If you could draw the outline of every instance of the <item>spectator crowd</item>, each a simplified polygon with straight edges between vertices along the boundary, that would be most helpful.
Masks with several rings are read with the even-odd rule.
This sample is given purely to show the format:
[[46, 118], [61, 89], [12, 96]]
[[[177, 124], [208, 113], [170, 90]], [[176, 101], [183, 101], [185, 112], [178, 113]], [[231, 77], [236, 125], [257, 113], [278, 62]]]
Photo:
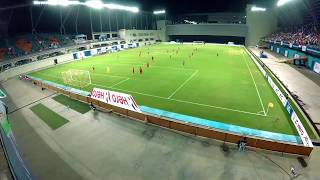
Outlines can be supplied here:
[[266, 37], [263, 39], [269, 41], [269, 40], [274, 41], [281, 41], [287, 43], [291, 43], [297, 45], [303, 45], [320, 49], [320, 34], [319, 29], [316, 25], [312, 24], [303, 24], [305, 25], [301, 25], [290, 27], [285, 28]]
[[73, 41], [72, 41], [70, 36], [65, 35], [51, 34], [46, 34], [42, 33], [44, 34], [28, 34], [22, 35], [15, 37], [3, 39], [0, 40], [0, 61], [6, 59], [10, 59], [22, 56], [28, 54], [37, 52], [49, 49], [53, 49], [58, 48], [64, 46], [73, 44]]

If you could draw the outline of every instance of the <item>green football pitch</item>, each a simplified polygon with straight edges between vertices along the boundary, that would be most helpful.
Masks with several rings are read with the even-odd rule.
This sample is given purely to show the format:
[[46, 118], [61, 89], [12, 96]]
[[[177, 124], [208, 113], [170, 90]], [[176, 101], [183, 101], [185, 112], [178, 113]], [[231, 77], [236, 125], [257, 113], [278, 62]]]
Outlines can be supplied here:
[[[126, 50], [119, 52], [97, 56], [84, 60], [80, 60], [31, 73], [32, 76], [62, 84], [64, 83], [61, 73], [70, 70], [84, 70], [90, 72], [91, 84], [82, 88], [82, 89], [89, 91], [94, 87], [132, 94], [138, 104], [173, 112], [245, 127], [279, 133], [293, 135], [297, 135], [295, 128], [274, 92], [267, 82], [250, 57], [242, 47], [237, 47], [214, 45], [201, 45], [161, 44]], [[302, 121], [311, 138], [315, 136], [305, 120]], [[268, 103], [274, 103], [274, 107], [268, 110]], [[138, 74], [140, 66], [143, 70], [142, 76]], [[135, 74], [131, 73], [133, 68], [135, 69]]]

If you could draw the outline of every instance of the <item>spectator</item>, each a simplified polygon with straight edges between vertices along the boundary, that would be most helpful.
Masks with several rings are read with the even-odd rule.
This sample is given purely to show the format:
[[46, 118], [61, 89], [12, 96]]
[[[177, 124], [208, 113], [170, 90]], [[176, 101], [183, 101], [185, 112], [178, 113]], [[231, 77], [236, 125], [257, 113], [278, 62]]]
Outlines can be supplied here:
[[279, 41], [281, 41], [298, 45], [302, 45], [320, 48], [320, 34], [317, 30], [317, 26], [313, 24], [306, 24], [304, 25], [303, 25], [291, 27], [286, 28], [278, 32], [276, 32], [265, 38], [264, 40]]

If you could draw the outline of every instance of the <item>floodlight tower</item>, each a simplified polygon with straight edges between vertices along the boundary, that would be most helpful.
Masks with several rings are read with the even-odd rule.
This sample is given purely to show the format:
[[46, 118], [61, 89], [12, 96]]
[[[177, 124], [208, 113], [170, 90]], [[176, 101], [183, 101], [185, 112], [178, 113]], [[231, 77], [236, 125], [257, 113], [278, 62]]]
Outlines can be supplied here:
[[[39, 6], [43, 7], [37, 20], [34, 24], [32, 14], [32, 5], [30, 8], [30, 12], [32, 28], [32, 33], [35, 32], [36, 28], [38, 24], [42, 14], [45, 8], [45, 6], [61, 6], [65, 7], [74, 5], [78, 6], [78, 7], [75, 20], [76, 33], [78, 34], [78, 20], [79, 10], [80, 6], [84, 6], [88, 8], [89, 8], [90, 24], [91, 30], [91, 34], [93, 33], [92, 14], [92, 10], [99, 10], [100, 16], [100, 30], [102, 33], [102, 24], [101, 13], [102, 13], [104, 9], [126, 11], [130, 13], [134, 13], [135, 14], [139, 12], [139, 8], [110, 3], [104, 3], [100, 0], [88, 0], [84, 2], [81, 2], [77, 0], [55, 0], [39, 1], [37, 0], [32, 2], [34, 6]], [[60, 31], [65, 33], [64, 23], [65, 23], [68, 17], [64, 18], [62, 16], [62, 11], [60, 8]], [[110, 17], [111, 15], [109, 10], [109, 15], [109, 28], [111, 34], [111, 28]], [[118, 19], [117, 14], [115, 14], [116, 18], [117, 30], [119, 25], [118, 23]]]
[[157, 30], [157, 26], [158, 16], [164, 15], [166, 21], [166, 11], [164, 10], [154, 10], [153, 13], [155, 15], [156, 27]]
[[247, 29], [246, 44], [248, 46], [254, 46], [258, 44], [261, 38], [275, 31], [277, 27], [277, 18], [273, 8], [267, 7], [259, 7], [256, 5], [248, 4], [246, 10], [246, 25]]

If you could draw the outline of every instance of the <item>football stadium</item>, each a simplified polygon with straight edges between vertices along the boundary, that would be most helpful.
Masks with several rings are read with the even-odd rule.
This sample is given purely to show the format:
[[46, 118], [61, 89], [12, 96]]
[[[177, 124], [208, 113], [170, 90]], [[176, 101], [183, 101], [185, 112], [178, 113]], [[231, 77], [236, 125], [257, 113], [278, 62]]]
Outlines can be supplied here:
[[318, 179], [320, 175], [318, 171], [320, 154], [320, 95], [320, 36], [319, 31], [320, 1], [303, 0], [241, 1], [220, 2], [203, 0], [180, 6], [185, 2], [155, 1], [150, 2], [139, 0], [134, 1], [66, 0], [26, 1], [21, 2], [11, 1], [0, 2], [0, 133], [0, 165], [0, 179], [240, 179]]

